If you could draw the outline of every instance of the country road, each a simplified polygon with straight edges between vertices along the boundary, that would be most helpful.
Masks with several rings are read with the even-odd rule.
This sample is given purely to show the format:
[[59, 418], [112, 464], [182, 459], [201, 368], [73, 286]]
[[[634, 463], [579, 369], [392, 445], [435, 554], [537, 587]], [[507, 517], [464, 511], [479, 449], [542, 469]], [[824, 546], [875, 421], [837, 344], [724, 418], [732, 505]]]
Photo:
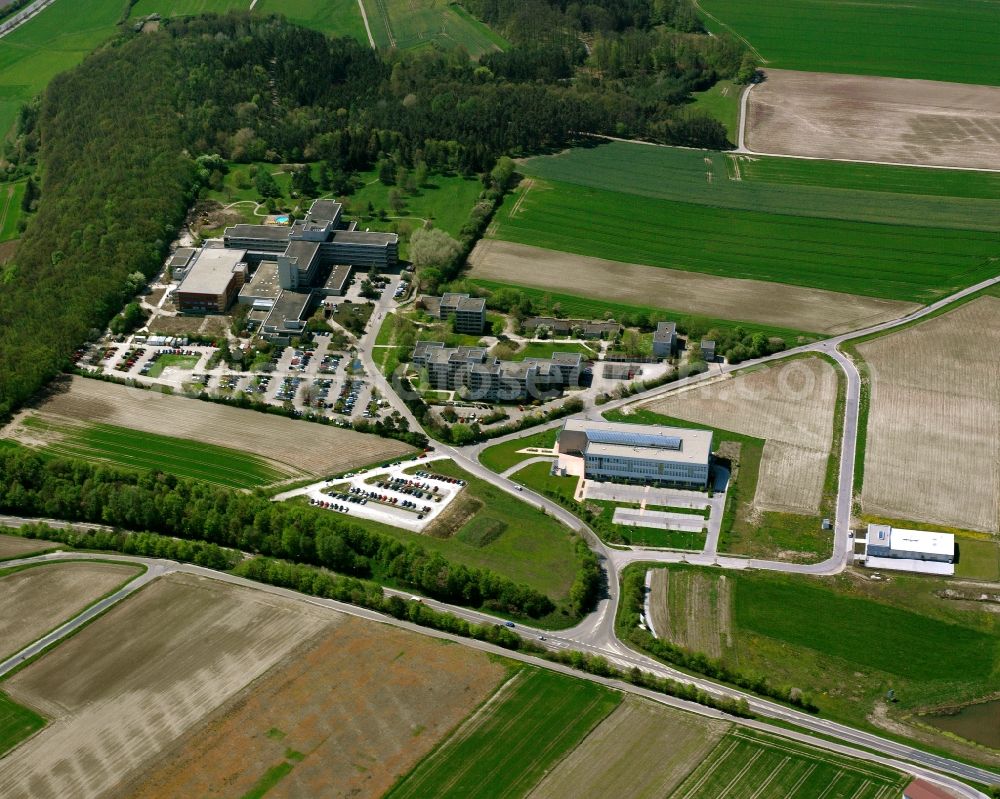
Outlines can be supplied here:
[[[146, 571], [113, 595], [89, 608], [48, 635], [19, 652], [0, 665], [0, 678], [60, 639], [69, 635], [115, 604], [158, 577], [173, 573], [184, 573], [277, 595], [375, 622], [387, 624], [419, 634], [449, 641], [492, 654], [590, 681], [682, 710], [752, 728], [779, 737], [789, 738], [820, 749], [860, 760], [880, 764], [947, 787], [964, 799], [988, 799], [983, 794], [960, 781], [932, 770], [938, 769], [981, 782], [1000, 780], [1000, 775], [927, 755], [917, 750], [850, 730], [844, 735], [839, 725], [818, 720], [814, 732], [842, 740], [835, 742], [752, 719], [742, 719], [702, 705], [655, 692], [621, 681], [589, 674], [533, 656], [501, 648], [495, 645], [430, 629], [339, 601], [314, 597], [202, 567], [159, 559], [117, 554], [61, 552], [4, 562], [4, 568], [79, 560], [109, 560], [146, 566]], [[672, 671], [656, 663], [650, 670], [641, 658], [630, 657], [627, 652], [619, 656], [608, 656], [609, 660], [629, 669], [632, 665], [669, 676]], [[546, 639], [537, 642], [552, 649], [562, 649], [560, 636], [532, 630], [525, 637]], [[443, 609], [474, 620], [498, 621], [492, 617], [423, 600], [432, 607]], [[797, 724], [794, 713], [778, 706], [771, 717]], [[908, 762], [914, 754], [928, 758], [931, 762]], [[715, 695], [727, 695], [728, 691], [711, 685]], [[881, 755], [856, 748], [851, 744], [876, 749]], [[955, 766], [965, 769], [967, 773], [960, 773]], [[406, 597], [406, 592], [390, 592]], [[686, 681], [692, 681], [685, 675], [680, 676]]]

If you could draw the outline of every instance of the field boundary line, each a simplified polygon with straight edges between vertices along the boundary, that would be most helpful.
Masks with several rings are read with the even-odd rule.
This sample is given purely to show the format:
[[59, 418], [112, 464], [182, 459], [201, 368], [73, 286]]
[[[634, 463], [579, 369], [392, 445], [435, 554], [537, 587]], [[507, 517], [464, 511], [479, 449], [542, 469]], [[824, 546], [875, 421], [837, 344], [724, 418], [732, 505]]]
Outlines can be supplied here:
[[780, 763], [748, 799], [758, 799], [760, 796], [793, 759], [786, 755]]
[[866, 770], [862, 767], [856, 767], [851, 763], [845, 766], [844, 762], [836, 757], [814, 757], [778, 740], [763, 740], [751, 734], [747, 734], [744, 730], [734, 730], [732, 735], [762, 747], [791, 754], [800, 757], [806, 757], [842, 769], [846, 768], [863, 776], [882, 780], [883, 776]]
[[753, 768], [757, 761], [763, 756], [764, 750], [760, 748], [745, 764], [741, 771], [738, 772], [725, 787], [719, 796], [723, 797], [728, 794], [733, 787], [737, 785], [747, 773]]
[[837, 772], [834, 778], [827, 787], [816, 799], [824, 799], [834, 788], [844, 775], [844, 771], [840, 768]]
[[818, 763], [812, 762], [807, 769], [795, 784], [789, 789], [789, 795], [794, 796], [798, 790], [812, 774], [818, 766]]
[[[722, 763], [726, 761], [738, 745], [738, 741], [734, 740], [730, 740], [729, 745], [725, 751], [713, 762], [701, 776], [696, 783], [691, 786], [682, 794], [680, 794], [674, 799], [687, 799], [695, 794], [691, 793], [698, 791], [708, 780], [721, 765]], [[714, 753], [709, 753], [709, 758]]]
[[697, 10], [723, 28], [728, 31], [744, 44], [762, 63], [767, 64], [769, 61], [750, 42], [746, 37], [739, 33], [726, 23], [725, 23], [702, 7], [700, 0], [692, 0], [692, 3]]

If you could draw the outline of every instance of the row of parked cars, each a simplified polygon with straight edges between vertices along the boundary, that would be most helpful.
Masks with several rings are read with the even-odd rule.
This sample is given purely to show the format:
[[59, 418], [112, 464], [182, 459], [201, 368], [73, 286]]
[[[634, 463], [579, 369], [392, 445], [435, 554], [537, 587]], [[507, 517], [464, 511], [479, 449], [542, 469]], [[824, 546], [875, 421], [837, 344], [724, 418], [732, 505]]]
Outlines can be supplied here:
[[424, 471], [418, 471], [414, 475], [427, 479], [435, 480], [458, 485], [458, 486], [463, 487], [467, 485], [466, 481], [461, 479]]
[[122, 372], [127, 372], [131, 370], [138, 361], [146, 352], [145, 348], [131, 348], [123, 357], [120, 363], [115, 366], [115, 370]]
[[349, 513], [349, 508], [345, 505], [341, 505], [333, 502], [322, 500], [310, 499], [310, 504], [316, 506], [335, 511], [345, 513]]
[[437, 502], [441, 502], [441, 497], [438, 486], [433, 487], [426, 483], [399, 478], [395, 478], [387, 481], [380, 481], [376, 485], [381, 488], [393, 490], [405, 494], [413, 496], [419, 499], [433, 499]]

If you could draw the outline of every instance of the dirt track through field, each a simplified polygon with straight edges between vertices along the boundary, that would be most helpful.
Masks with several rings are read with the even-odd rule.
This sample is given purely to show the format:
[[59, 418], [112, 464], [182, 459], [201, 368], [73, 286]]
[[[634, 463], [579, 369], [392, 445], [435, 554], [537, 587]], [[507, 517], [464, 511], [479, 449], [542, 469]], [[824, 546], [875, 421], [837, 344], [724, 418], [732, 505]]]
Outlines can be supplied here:
[[920, 80], [779, 70], [766, 70], [767, 80], [752, 88], [747, 102], [746, 147], [752, 152], [923, 165], [1000, 169], [1000, 87], [983, 86]]
[[130, 770], [152, 759], [227, 699], [307, 639], [329, 628], [339, 616], [290, 600], [189, 575], [171, 575], [155, 581], [3, 684], [14, 700], [38, 709], [51, 720], [48, 726], [0, 761], [0, 795], [7, 799], [83, 799], [111, 795], [115, 786]]
[[140, 569], [127, 565], [79, 562], [75, 563], [55, 563], [22, 570], [0, 578], [0, 659], [13, 654], [77, 614], [90, 604], [129, 579], [140, 574]]
[[645, 406], [654, 412], [765, 439], [754, 506], [760, 510], [810, 514], [818, 513], [832, 443], [837, 387], [837, 374], [831, 365], [819, 358], [804, 358], [774, 367], [761, 369], [653, 401]]
[[255, 454], [287, 467], [318, 476], [351, 469], [401, 455], [413, 450], [401, 442], [341, 429], [247, 410], [84, 378], [75, 377], [54, 386], [53, 395], [38, 408], [43, 413], [76, 420], [107, 424], [231, 448]]
[[159, 799], [163, 797], [229, 797], [247, 794], [268, 769], [285, 760], [288, 749], [305, 755], [268, 794], [268, 798], [337, 796], [357, 799], [381, 797], [397, 778], [408, 772], [450, 730], [487, 697], [507, 671], [483, 653], [375, 623], [346, 618], [335, 630], [303, 647], [243, 691], [133, 783], [134, 788], [119, 793], [132, 799]]
[[1000, 358], [1000, 299], [985, 296], [944, 315], [897, 333], [859, 345], [858, 349], [873, 371], [862, 502], [865, 513], [996, 533], [1000, 524]]
[[810, 332], [830, 334], [845, 332], [899, 317], [919, 307], [915, 304], [853, 295], [768, 282], [729, 278], [594, 258], [492, 239], [481, 240], [470, 257], [470, 277], [640, 306], [662, 308], [680, 313], [751, 322]]
[[528, 799], [563, 799], [568, 796], [580, 799], [658, 799], [671, 793], [714, 747], [729, 727], [726, 723], [702, 718], [630, 696], [585, 739], [583, 743], [548, 774], [529, 795]]

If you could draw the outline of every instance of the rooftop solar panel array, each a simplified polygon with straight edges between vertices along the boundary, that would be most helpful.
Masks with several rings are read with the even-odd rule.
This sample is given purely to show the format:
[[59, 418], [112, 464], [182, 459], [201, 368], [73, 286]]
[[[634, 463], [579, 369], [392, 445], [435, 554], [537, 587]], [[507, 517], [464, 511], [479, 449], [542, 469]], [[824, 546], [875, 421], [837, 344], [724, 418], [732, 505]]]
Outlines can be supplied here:
[[682, 441], [681, 437], [652, 434], [647, 434], [607, 430], [587, 430], [587, 436], [589, 441], [596, 443], [643, 447], [650, 447], [662, 449], [681, 450], [682, 446]]

